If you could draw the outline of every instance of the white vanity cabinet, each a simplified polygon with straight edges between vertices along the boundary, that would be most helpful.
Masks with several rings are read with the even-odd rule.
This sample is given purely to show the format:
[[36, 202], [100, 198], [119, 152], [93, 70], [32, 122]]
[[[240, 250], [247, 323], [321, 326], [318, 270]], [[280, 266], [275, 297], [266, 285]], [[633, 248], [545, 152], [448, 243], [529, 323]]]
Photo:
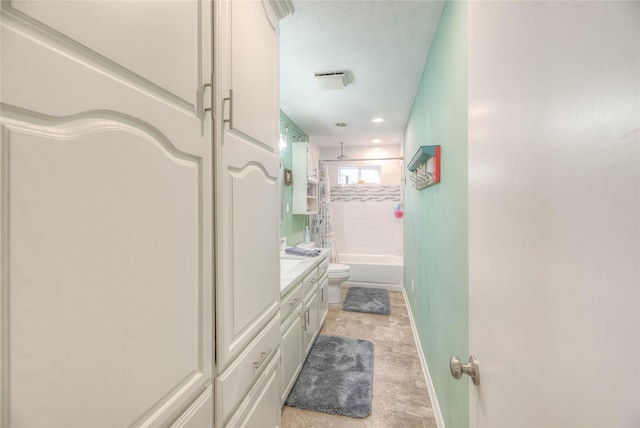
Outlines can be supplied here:
[[282, 382], [281, 399], [283, 404], [290, 392], [301, 369], [308, 353], [324, 322], [328, 308], [326, 280], [326, 266], [328, 266], [328, 258], [325, 253], [319, 260], [314, 261], [311, 268], [307, 270], [301, 278], [295, 281], [295, 286], [287, 287], [287, 291], [282, 297], [280, 309], [281, 321]]
[[319, 156], [317, 150], [307, 142], [294, 142], [292, 145], [292, 165], [293, 179], [292, 202], [292, 210], [293, 214], [313, 214], [318, 212], [318, 187], [319, 169], [318, 162]]

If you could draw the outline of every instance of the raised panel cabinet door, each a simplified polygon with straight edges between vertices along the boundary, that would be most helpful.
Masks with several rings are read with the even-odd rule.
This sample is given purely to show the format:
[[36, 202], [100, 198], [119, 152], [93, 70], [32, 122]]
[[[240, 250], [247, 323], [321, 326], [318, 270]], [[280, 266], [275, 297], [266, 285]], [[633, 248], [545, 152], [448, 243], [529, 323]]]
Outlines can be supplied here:
[[0, 224], [0, 327], [2, 335], [0, 374], [0, 426], [62, 426], [67, 427], [168, 426], [198, 401], [200, 421], [212, 422], [212, 397], [203, 393], [211, 386], [213, 374], [212, 154], [213, 120], [204, 110], [205, 86], [212, 73], [212, 9], [209, 1], [173, 2], [51, 2], [6, 1], [1, 3]]
[[306, 358], [318, 333], [319, 329], [319, 303], [317, 289], [312, 289], [308, 295], [307, 299], [303, 308], [305, 312], [304, 329], [304, 354]]
[[325, 274], [324, 279], [320, 283], [318, 291], [319, 301], [319, 324], [318, 328], [321, 329], [327, 316], [329, 307], [328, 296], [328, 278]]
[[217, 77], [219, 114], [217, 120], [220, 143], [216, 145], [217, 173], [216, 179], [217, 199], [216, 222], [219, 240], [217, 249], [218, 299], [219, 305], [217, 344], [219, 365], [223, 369], [248, 344], [269, 321], [278, 310], [280, 297], [279, 283], [279, 219], [278, 198], [279, 154], [277, 146], [279, 123], [278, 94], [278, 32], [270, 4], [260, 1], [215, 1], [217, 27], [220, 35], [216, 47], [216, 62], [221, 65]]
[[302, 306], [300, 303], [297, 308], [283, 325], [281, 346], [282, 360], [282, 402], [283, 404], [296, 379], [296, 376], [301, 369], [304, 361], [303, 354], [303, 329]]
[[315, 180], [319, 180], [319, 172], [318, 174], [319, 166], [319, 154], [317, 150], [307, 142], [307, 173], [309, 177]]

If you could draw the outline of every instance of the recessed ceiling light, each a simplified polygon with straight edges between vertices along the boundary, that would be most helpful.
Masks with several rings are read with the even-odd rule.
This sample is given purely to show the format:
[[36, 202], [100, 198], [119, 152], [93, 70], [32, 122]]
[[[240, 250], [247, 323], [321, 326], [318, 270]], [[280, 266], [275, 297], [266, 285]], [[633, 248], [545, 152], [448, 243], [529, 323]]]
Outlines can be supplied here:
[[383, 118], [374, 118], [372, 121], [372, 122], [376, 123], [380, 123], [385, 121], [384, 120]]
[[339, 122], [335, 124], [335, 126], [340, 127], [348, 127], [349, 125], [347, 123]]
[[373, 142], [372, 143], [376, 144], [381, 143], [381, 140], [379, 139], [375, 139], [371, 141]]

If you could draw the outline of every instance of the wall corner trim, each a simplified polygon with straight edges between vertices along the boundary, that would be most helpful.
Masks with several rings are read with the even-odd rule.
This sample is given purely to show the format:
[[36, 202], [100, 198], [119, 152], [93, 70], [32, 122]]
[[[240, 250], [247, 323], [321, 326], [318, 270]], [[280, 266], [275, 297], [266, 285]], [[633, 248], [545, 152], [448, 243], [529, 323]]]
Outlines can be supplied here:
[[435, 390], [431, 378], [424, 353], [423, 352], [416, 326], [409, 301], [405, 290], [403, 289], [402, 294], [403, 294], [409, 317], [420, 361], [425, 377], [426, 384], [433, 408], [434, 415], [436, 422], [438, 428], [445, 428], [443, 417], [439, 406]]

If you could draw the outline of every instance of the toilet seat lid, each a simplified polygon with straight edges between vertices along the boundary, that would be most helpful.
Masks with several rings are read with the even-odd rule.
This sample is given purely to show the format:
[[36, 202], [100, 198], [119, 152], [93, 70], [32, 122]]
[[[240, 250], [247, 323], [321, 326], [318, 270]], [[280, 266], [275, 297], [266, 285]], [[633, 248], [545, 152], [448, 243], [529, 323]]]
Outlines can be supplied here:
[[333, 273], [346, 272], [350, 271], [350, 267], [349, 265], [341, 264], [336, 264], [330, 263], [328, 269], [329, 272]]

